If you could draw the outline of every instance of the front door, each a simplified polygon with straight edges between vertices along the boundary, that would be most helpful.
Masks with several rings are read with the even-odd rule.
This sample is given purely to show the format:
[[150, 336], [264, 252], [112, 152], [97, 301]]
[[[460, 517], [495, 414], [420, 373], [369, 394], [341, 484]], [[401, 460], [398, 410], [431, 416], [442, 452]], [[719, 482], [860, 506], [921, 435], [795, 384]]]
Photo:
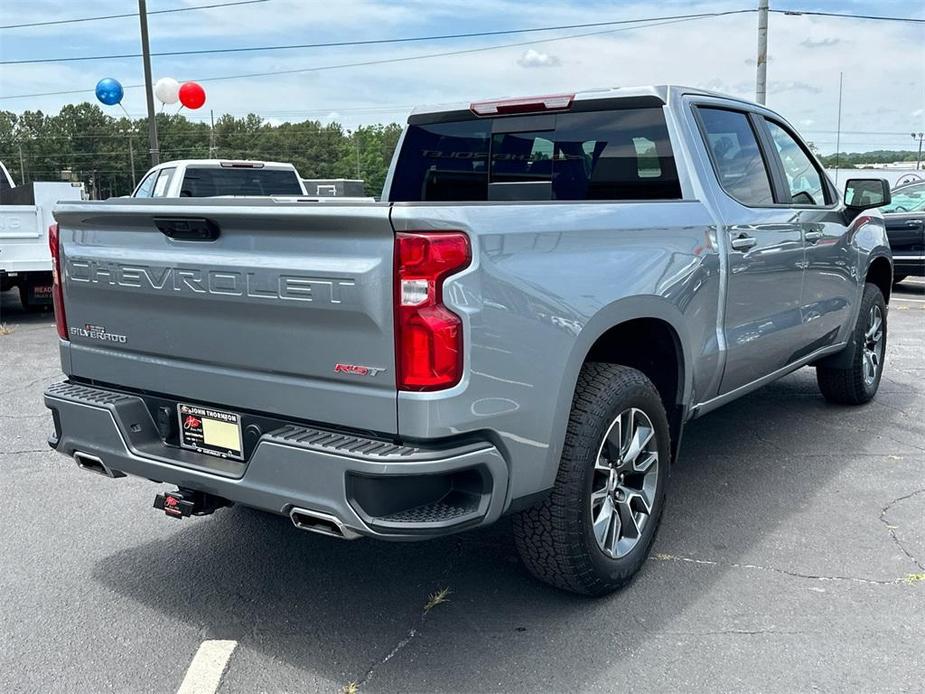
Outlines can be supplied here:
[[834, 189], [825, 177], [819, 164], [799, 139], [785, 124], [770, 118], [760, 118], [759, 123], [764, 130], [772, 171], [777, 170], [776, 195], [779, 204], [789, 207], [802, 230], [805, 247], [805, 269], [801, 302], [801, 321], [804, 327], [799, 358], [819, 349], [848, 339], [847, 333], [853, 324], [851, 318], [858, 293], [855, 274], [857, 261], [847, 236], [846, 218], [838, 205]]

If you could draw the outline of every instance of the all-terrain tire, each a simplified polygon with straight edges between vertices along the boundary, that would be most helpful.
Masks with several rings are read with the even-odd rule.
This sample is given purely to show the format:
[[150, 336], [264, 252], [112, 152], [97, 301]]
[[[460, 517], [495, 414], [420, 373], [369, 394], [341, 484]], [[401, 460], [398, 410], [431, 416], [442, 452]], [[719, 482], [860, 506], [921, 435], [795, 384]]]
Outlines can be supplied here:
[[[867, 403], [876, 395], [882, 375], [887, 345], [887, 313], [883, 294], [877, 286], [868, 282], [865, 286], [858, 318], [851, 337], [851, 343], [854, 349], [854, 355], [851, 366], [847, 368], [816, 367], [818, 385], [825, 399], [835, 404], [858, 405]], [[865, 376], [865, 354], [872, 343], [868, 334], [871, 327], [871, 317], [877, 313], [881, 318], [881, 345], [873, 379], [870, 378], [870, 372]]]
[[[628, 367], [604, 363], [588, 363], [582, 368], [574, 397], [559, 469], [552, 491], [540, 504], [513, 516], [514, 542], [525, 565], [534, 576], [560, 589], [587, 595], [604, 595], [629, 583], [645, 561], [654, 540], [664, 506], [670, 461], [670, 437], [667, 416], [658, 392], [650, 380], [639, 371]], [[631, 549], [623, 556], [615, 558], [605, 553], [594, 534], [591, 497], [592, 487], [602, 473], [596, 467], [605, 437], [609, 436], [616, 418], [629, 410], [642, 411], [649, 421], [654, 435], [650, 453], [658, 452], [654, 491], [651, 495], [651, 510]]]

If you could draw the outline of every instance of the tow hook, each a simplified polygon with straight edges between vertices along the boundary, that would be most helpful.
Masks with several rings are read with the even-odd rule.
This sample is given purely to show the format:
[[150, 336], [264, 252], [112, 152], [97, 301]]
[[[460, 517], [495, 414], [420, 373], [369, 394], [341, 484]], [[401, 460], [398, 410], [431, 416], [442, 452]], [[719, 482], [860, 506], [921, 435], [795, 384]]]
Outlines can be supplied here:
[[198, 516], [210, 515], [219, 508], [231, 505], [226, 499], [199, 491], [181, 488], [174, 491], [160, 493], [156, 495], [153, 505], [155, 509], [162, 510], [167, 516], [179, 519], [193, 515]]

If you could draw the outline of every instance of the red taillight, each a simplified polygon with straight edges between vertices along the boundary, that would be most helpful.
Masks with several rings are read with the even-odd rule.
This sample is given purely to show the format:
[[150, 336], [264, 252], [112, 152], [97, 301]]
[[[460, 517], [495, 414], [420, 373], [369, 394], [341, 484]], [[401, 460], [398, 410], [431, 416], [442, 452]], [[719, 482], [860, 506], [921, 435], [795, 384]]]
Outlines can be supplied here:
[[59, 337], [65, 340], [69, 340], [63, 298], [63, 279], [61, 273], [59, 250], [59, 225], [55, 223], [48, 228], [48, 239], [52, 260], [53, 288], [52, 294], [56, 326]]
[[515, 98], [474, 102], [470, 104], [470, 110], [480, 116], [486, 116], [534, 112], [541, 111], [554, 111], [569, 110], [574, 99], [575, 94], [558, 94], [545, 96]]
[[397, 234], [395, 246], [395, 317], [397, 385], [400, 390], [415, 391], [430, 391], [448, 388], [459, 382], [463, 368], [463, 340], [461, 319], [443, 305], [443, 284], [445, 277], [469, 265], [471, 256], [468, 236], [460, 232], [415, 232]]

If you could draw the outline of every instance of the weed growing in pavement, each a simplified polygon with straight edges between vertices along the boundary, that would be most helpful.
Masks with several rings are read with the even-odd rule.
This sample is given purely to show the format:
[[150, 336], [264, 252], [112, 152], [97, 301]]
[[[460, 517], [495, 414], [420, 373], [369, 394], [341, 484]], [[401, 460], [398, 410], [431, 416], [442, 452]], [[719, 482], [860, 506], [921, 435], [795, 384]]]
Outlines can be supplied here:
[[433, 608], [442, 603], [450, 601], [448, 597], [451, 593], [449, 588], [445, 587], [434, 593], [430, 594], [424, 608], [424, 613], [427, 614]]

